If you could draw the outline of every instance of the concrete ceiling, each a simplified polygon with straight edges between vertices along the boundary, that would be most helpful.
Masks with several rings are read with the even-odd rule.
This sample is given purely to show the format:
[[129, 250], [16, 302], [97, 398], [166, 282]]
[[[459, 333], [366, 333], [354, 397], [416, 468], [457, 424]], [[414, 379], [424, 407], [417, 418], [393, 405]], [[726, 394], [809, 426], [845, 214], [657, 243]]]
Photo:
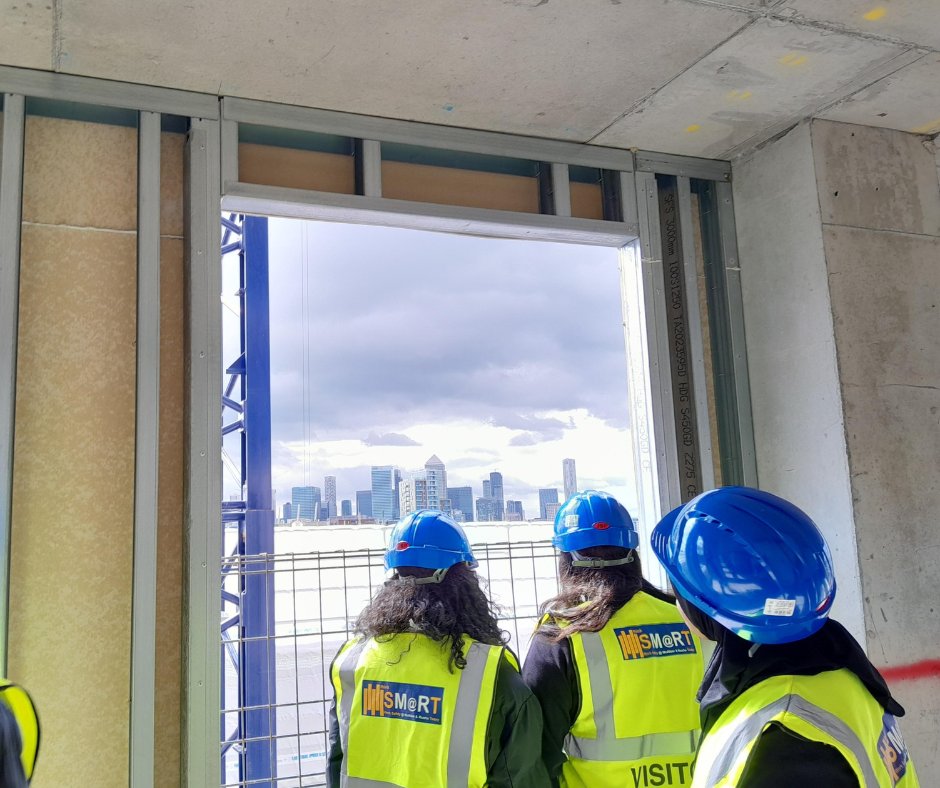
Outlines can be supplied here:
[[803, 118], [813, 116], [931, 134], [940, 131], [940, 4], [935, 0], [769, 0], [474, 0], [272, 0], [229, 0], [226, 4], [171, 0], [129, 3], [124, 0], [0, 0], [0, 61], [4, 64], [410, 120], [725, 159], [746, 151]]

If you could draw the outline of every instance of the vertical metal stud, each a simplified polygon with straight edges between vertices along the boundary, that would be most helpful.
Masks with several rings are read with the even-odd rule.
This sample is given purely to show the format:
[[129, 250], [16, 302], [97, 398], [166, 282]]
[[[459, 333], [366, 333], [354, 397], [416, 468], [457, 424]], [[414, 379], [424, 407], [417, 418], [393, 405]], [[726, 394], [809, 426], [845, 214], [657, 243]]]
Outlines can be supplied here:
[[220, 124], [221, 146], [221, 181], [224, 189], [228, 184], [234, 184], [238, 182], [239, 175], [238, 142], [238, 122], [230, 120], [221, 120]]
[[758, 481], [745, 335], [744, 314], [731, 183], [719, 182], [715, 186], [717, 193], [717, 206], [722, 255], [727, 286], [727, 305], [730, 330], [731, 346], [741, 459], [742, 483], [749, 486], [756, 486]]
[[18, 311], [25, 118], [25, 97], [17, 94], [4, 94], [2, 146], [0, 150], [0, 380], [7, 381], [0, 386], [0, 675], [6, 675], [9, 596], [13, 466], [18, 322]]
[[571, 199], [569, 173], [569, 165], [560, 163], [554, 162], [551, 165], [551, 173], [553, 189], [554, 212], [556, 216], [563, 217], [571, 217]]
[[658, 476], [661, 511], [668, 511], [681, 502], [671, 376], [669, 370], [669, 354], [662, 271], [662, 244], [656, 180], [652, 173], [636, 173], [636, 188], [642, 260], [643, 291], [649, 359], [652, 422], [650, 434], [658, 461]]
[[193, 118], [187, 144], [187, 195], [188, 341], [186, 349], [186, 370], [189, 383], [188, 419], [186, 523], [187, 624], [185, 678], [185, 776], [187, 786], [206, 786], [218, 783], [221, 753], [219, 710], [220, 687], [219, 576], [222, 537], [221, 514], [221, 371], [220, 150], [220, 130], [217, 122]]
[[130, 785], [139, 788], [154, 785], [154, 734], [156, 633], [156, 574], [159, 450], [160, 276], [160, 188], [161, 118], [159, 113], [140, 112], [138, 130], [137, 294], [137, 362], [132, 627], [131, 658]]
[[381, 143], [374, 140], [361, 140], [362, 168], [362, 195], [369, 197], [382, 197]]
[[715, 486], [715, 478], [712, 451], [705, 368], [705, 349], [703, 341], [702, 316], [699, 301], [699, 286], [697, 273], [690, 185], [688, 177], [677, 177], [678, 210], [683, 251], [688, 335], [688, 354], [690, 363], [697, 432], [697, 443], [699, 451], [699, 470], [702, 488], [707, 491]]

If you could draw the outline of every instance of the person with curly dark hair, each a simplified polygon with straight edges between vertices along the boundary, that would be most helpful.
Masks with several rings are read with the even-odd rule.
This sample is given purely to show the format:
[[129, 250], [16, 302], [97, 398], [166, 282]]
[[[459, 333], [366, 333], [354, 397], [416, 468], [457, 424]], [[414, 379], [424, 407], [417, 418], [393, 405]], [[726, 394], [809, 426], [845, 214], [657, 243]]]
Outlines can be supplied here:
[[600, 491], [577, 492], [557, 511], [553, 543], [559, 551], [559, 594], [540, 605], [543, 617], [531, 643], [522, 676], [540, 702], [543, 713], [543, 758], [553, 785], [592, 788], [690, 785], [699, 725], [695, 693], [703, 674], [703, 656], [698, 638], [683, 621], [674, 605], [675, 600], [645, 581], [637, 553], [638, 535], [630, 514], [614, 497]]
[[357, 636], [342, 646], [329, 669], [335, 697], [331, 706], [327, 782], [331, 788], [384, 785], [417, 788], [440, 786], [539, 788], [550, 784], [540, 757], [542, 721], [539, 705], [520, 677], [517, 659], [506, 646], [508, 636], [498, 626], [495, 608], [482, 589], [470, 545], [461, 527], [445, 513], [426, 509], [404, 517], [393, 529], [384, 564], [394, 573], [359, 616], [354, 628]]

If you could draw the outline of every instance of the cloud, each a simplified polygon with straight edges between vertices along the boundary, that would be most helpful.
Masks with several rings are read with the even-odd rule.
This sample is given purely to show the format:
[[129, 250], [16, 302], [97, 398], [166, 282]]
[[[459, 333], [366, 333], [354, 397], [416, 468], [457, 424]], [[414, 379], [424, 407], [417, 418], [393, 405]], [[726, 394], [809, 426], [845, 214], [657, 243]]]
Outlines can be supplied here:
[[368, 438], [362, 439], [362, 443], [368, 446], [419, 446], [421, 444], [406, 435], [392, 432], [389, 433], [379, 434], [373, 431], [369, 433]]
[[[456, 415], [509, 426], [523, 414], [583, 407], [603, 419], [623, 420], [627, 411], [626, 371], [616, 251], [531, 242], [468, 238], [383, 228], [306, 223], [271, 220], [272, 397], [276, 406], [274, 432], [292, 440], [312, 429], [325, 439], [347, 436], [369, 423], [378, 432], [397, 432], [409, 423]], [[562, 429], [561, 425], [520, 425], [516, 428], [537, 432]]]
[[[417, 445], [441, 456], [456, 476], [465, 468], [472, 479], [501, 467], [507, 446], [534, 459], [540, 445], [553, 442], [552, 452], [563, 451], [578, 430], [567, 414], [577, 412], [620, 431], [630, 422], [617, 250], [535, 242], [473, 238], [395, 229], [271, 219], [270, 228], [272, 438], [274, 442], [303, 445], [303, 474], [314, 479], [340, 463], [335, 450], [354, 451], [348, 444], [358, 446], [357, 463], [420, 467], [428, 457], [418, 455]], [[458, 423], [477, 425], [476, 431], [463, 432], [460, 445], [415, 426]], [[483, 426], [502, 428], [497, 451], [486, 444]], [[527, 483], [535, 489], [549, 480], [534, 474]], [[276, 470], [289, 471], [292, 456], [286, 453]], [[364, 483], [361, 470], [353, 483]]]

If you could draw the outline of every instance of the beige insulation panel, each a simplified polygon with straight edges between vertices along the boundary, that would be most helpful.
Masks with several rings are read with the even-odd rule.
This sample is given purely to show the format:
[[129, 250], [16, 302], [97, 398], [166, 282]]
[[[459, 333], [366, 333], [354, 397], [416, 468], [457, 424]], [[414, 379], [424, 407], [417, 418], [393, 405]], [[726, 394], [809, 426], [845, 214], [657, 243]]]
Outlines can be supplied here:
[[[135, 129], [29, 116], [26, 133], [14, 464], [10, 609], [10, 676], [31, 689], [42, 721], [42, 751], [33, 786], [89, 785], [122, 788], [128, 784], [129, 691], [130, 687], [136, 376], [136, 221], [137, 135]], [[161, 261], [161, 401], [156, 688], [156, 786], [179, 786], [183, 487], [183, 135], [166, 135], [162, 147]]]
[[238, 147], [239, 171], [239, 180], [246, 183], [346, 194], [355, 194], [355, 177], [354, 160], [352, 156], [246, 143], [240, 143]]
[[127, 785], [133, 513], [134, 491], [136, 265], [136, 132], [132, 129], [30, 117], [26, 129], [13, 494], [10, 635], [10, 675], [28, 687], [37, 702], [43, 726], [43, 745], [34, 786], [92, 785], [117, 787]]
[[539, 213], [539, 191], [537, 178], [522, 176], [460, 169], [402, 162], [384, 161], [382, 165], [382, 197], [429, 203], [532, 213]]

